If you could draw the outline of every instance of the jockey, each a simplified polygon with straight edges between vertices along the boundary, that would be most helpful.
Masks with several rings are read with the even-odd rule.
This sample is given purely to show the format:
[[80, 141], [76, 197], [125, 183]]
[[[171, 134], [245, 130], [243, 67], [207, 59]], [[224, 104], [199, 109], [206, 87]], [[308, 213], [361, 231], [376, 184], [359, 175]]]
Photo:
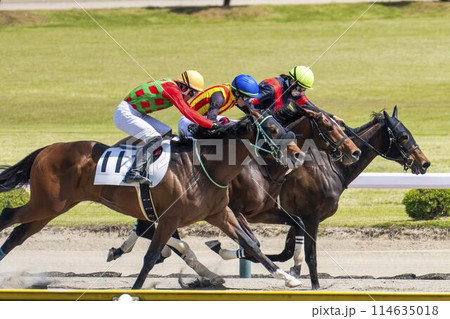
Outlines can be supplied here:
[[169, 132], [172, 128], [149, 115], [155, 112], [175, 105], [184, 116], [192, 121], [205, 128], [210, 129], [218, 125], [205, 118], [189, 106], [187, 102], [199, 92], [203, 90], [204, 84], [204, 80], [202, 76], [199, 72], [191, 70], [187, 70], [174, 80], [166, 79], [162, 79], [145, 83], [132, 90], [118, 106], [114, 114], [114, 122], [117, 127], [129, 135], [141, 140], [146, 144], [139, 149], [132, 167], [123, 180], [126, 183], [138, 182], [143, 183], [148, 180], [143, 176], [147, 154], [152, 154], [161, 144], [163, 135]]
[[[225, 124], [229, 122], [228, 118], [219, 116], [236, 105], [245, 112], [247, 108], [253, 106], [249, 103], [250, 99], [259, 97], [259, 88], [257, 82], [249, 75], [241, 74], [234, 79], [231, 84], [227, 83], [210, 87], [197, 95], [190, 103], [190, 107], [213, 122], [218, 122], [221, 124]], [[190, 128], [193, 123], [191, 120], [184, 116], [179, 119], [178, 132], [186, 137], [192, 138], [192, 133]]]
[[[295, 110], [285, 108], [289, 101], [291, 100], [295, 101], [297, 107], [305, 107], [323, 112], [310, 101], [306, 96], [306, 89], [312, 89], [314, 81], [314, 75], [311, 69], [305, 66], [297, 66], [290, 70], [288, 75], [283, 74], [278, 77], [271, 78], [264, 80], [259, 84], [260, 92], [260, 98], [251, 99], [251, 102], [256, 109], [264, 109], [271, 108], [281, 121], [286, 120], [293, 115], [296, 114]], [[332, 114], [327, 113], [338, 122], [344, 122], [344, 120]]]

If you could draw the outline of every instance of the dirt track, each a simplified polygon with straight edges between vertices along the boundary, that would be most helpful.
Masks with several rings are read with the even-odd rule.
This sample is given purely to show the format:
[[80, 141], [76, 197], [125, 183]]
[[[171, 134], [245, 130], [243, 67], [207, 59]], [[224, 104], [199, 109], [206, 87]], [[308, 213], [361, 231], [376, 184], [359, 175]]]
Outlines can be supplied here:
[[[404, 231], [380, 230], [324, 229], [318, 243], [318, 262], [322, 289], [334, 291], [421, 291], [450, 292], [450, 237], [448, 231], [438, 230], [412, 230]], [[133, 252], [119, 259], [114, 263], [105, 263], [108, 248], [120, 245], [126, 234], [126, 229], [98, 230], [51, 228], [39, 233], [15, 250], [0, 263], [0, 288], [29, 288], [33, 287], [95, 289], [130, 288], [140, 268], [143, 255], [149, 242], [144, 239], [139, 241]], [[252, 275], [259, 278], [245, 279], [238, 279], [238, 261], [223, 261], [205, 246], [203, 242], [211, 238], [188, 235], [183, 238], [189, 243], [201, 261], [213, 271], [225, 277], [225, 289], [285, 290], [283, 282], [269, 277], [267, 271], [259, 265], [252, 265]], [[174, 255], [166, 260], [164, 264], [155, 266], [144, 288], [168, 289], [179, 289], [180, 272], [184, 284], [194, 281], [193, 271], [187, 267], [179, 257]], [[284, 233], [277, 228], [273, 228], [263, 231], [258, 228], [263, 250], [267, 253], [278, 253], [284, 244]], [[201, 233], [211, 236], [217, 231], [207, 226], [198, 226], [187, 230], [184, 234]], [[232, 248], [236, 245], [221, 235], [224, 248]], [[303, 278], [301, 290], [310, 290], [309, 279]], [[282, 269], [287, 270], [292, 266], [292, 261], [280, 264]], [[1, 242], [5, 239], [7, 232], [1, 232], [0, 237]], [[307, 268], [304, 264], [302, 275], [307, 275]]]

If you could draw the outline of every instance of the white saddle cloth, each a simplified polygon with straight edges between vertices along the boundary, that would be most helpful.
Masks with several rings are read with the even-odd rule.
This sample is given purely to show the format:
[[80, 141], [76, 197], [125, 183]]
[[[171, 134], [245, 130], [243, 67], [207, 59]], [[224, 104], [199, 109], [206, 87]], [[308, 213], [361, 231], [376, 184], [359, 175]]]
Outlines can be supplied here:
[[[137, 148], [134, 146], [123, 145], [121, 146], [108, 148], [102, 155], [97, 164], [94, 185], [135, 186], [139, 183], [123, 183], [124, 177], [133, 164]], [[147, 167], [146, 171], [147, 177], [151, 182], [150, 187], [156, 187], [164, 177], [168, 169], [171, 156], [171, 141], [167, 139], [162, 142], [162, 153], [156, 160]]]

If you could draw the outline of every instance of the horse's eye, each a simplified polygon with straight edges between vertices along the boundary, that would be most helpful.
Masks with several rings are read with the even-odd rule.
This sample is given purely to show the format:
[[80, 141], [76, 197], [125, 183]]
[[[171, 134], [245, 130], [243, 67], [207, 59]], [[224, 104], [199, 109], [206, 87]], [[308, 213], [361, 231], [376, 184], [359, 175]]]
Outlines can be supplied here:
[[277, 132], [276, 128], [272, 127], [271, 127], [268, 129], [269, 133], [274, 134], [278, 133]]
[[407, 141], [409, 138], [410, 137], [406, 134], [404, 134], [400, 136], [400, 140], [403, 141]]

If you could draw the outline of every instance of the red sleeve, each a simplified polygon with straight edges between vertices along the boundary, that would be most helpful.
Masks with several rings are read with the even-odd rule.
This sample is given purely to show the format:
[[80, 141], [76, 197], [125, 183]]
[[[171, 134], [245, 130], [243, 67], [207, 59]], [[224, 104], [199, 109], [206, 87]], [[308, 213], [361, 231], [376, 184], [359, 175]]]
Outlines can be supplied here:
[[170, 82], [162, 84], [163, 90], [162, 96], [167, 99], [171, 101], [173, 105], [177, 107], [183, 115], [191, 121], [197, 124], [202, 127], [210, 129], [212, 126], [212, 122], [190, 107], [183, 99], [181, 92], [176, 84]]
[[309, 102], [309, 99], [305, 96], [307, 95], [302, 95], [301, 97], [296, 100], [295, 100], [298, 105], [301, 106], [302, 106]]

